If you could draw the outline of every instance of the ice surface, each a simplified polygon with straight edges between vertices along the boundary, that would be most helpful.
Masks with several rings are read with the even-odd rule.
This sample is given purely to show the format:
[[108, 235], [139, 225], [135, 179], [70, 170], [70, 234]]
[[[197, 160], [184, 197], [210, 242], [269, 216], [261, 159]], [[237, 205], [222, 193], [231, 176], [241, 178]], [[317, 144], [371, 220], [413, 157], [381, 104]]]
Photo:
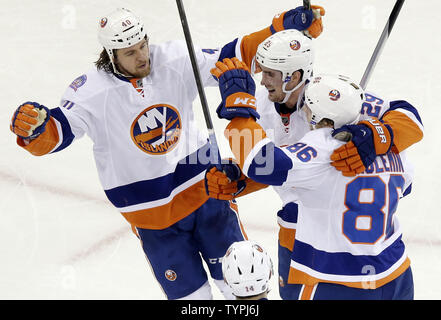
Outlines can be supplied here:
[[[151, 43], [184, 38], [175, 1], [89, 1], [33, 1], [29, 0], [13, 1], [0, 0], [1, 41], [0, 60], [1, 83], [0, 142], [2, 149], [0, 160], [0, 299], [165, 299], [155, 280], [138, 241], [123, 218], [107, 201], [99, 183], [91, 151], [92, 145], [88, 138], [83, 138], [63, 152], [45, 157], [33, 157], [16, 146], [14, 137], [8, 129], [10, 118], [16, 106], [25, 101], [37, 101], [49, 107], [56, 107], [62, 94], [71, 81], [91, 67], [100, 50], [96, 37], [97, 19], [117, 6], [131, 8], [145, 20]], [[441, 12], [441, 2], [434, 0], [419, 1], [407, 0], [404, 5], [367, 88], [391, 99], [405, 99], [417, 107], [425, 125], [425, 139], [408, 150], [417, 170], [412, 194], [400, 202], [398, 212], [414, 274], [416, 299], [441, 299], [441, 214], [439, 209], [440, 157], [440, 109], [441, 93], [439, 56], [441, 44], [435, 12]], [[324, 32], [317, 41], [316, 72], [340, 73], [360, 80], [395, 1], [371, 0], [367, 1], [335, 0], [313, 2], [325, 6]], [[184, 2], [194, 42], [205, 49], [223, 45], [238, 36], [266, 27], [276, 13], [301, 5], [301, 1], [240, 1], [188, 0]], [[277, 223], [275, 214], [280, 207], [280, 201], [272, 189], [266, 189], [257, 196], [248, 196], [239, 201], [240, 213], [249, 237], [260, 241], [270, 253], [277, 266]], [[227, 152], [222, 133], [226, 123], [212, 116], [222, 151]], [[207, 101], [213, 109], [220, 103], [217, 88], [207, 88]], [[198, 122], [205, 128], [199, 100], [194, 103]], [[277, 277], [273, 277], [270, 299], [278, 299]], [[214, 288], [214, 298], [223, 298]]]

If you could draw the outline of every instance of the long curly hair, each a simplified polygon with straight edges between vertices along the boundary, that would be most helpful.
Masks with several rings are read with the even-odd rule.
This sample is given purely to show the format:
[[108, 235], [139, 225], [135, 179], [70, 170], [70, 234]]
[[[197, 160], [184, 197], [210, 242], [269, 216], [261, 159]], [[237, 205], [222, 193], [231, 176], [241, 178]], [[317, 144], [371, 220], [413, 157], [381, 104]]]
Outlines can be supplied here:
[[[114, 72], [110, 57], [109, 56], [106, 50], [106, 49], [102, 48], [104, 49], [102, 50], [97, 61], [95, 61], [95, 65], [98, 70], [104, 70], [105, 72], [112, 73]], [[113, 50], [113, 54], [116, 59], [116, 50]]]

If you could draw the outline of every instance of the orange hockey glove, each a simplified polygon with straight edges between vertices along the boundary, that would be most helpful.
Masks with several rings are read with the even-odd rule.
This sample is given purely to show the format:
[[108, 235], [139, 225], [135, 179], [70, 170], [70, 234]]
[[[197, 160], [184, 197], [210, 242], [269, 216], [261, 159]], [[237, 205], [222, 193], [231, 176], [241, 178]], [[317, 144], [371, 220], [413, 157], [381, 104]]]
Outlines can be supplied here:
[[309, 37], [313, 38], [317, 38], [323, 31], [323, 26], [321, 17], [325, 15], [325, 10], [323, 7], [315, 5], [311, 5], [311, 9], [313, 13], [314, 17], [314, 18], [310, 27], [305, 30], [304, 29], [304, 34]]
[[[223, 200], [231, 200], [268, 187], [267, 185], [257, 182], [243, 175], [238, 165], [231, 161], [231, 163], [227, 165], [222, 165], [223, 171], [219, 171], [215, 166], [211, 167], [206, 171], [205, 184], [207, 194], [212, 198]], [[240, 172], [239, 180], [233, 181], [239, 174], [239, 170]], [[233, 179], [229, 178], [230, 175]]]
[[35, 138], [45, 131], [45, 127], [50, 117], [50, 110], [44, 106], [39, 104], [35, 102], [26, 102], [19, 106], [15, 112], [11, 120], [10, 129], [11, 131], [21, 138], [27, 139], [31, 138], [31, 139]]
[[369, 120], [361, 121], [355, 125], [345, 125], [338, 129], [334, 130], [333, 135], [336, 139], [344, 133], [349, 133], [351, 141], [336, 149], [331, 156], [332, 163], [331, 164], [345, 176], [353, 176], [366, 170], [373, 162], [376, 156], [387, 153], [391, 148], [393, 144], [393, 132], [390, 126], [375, 118]]
[[212, 198], [223, 200], [232, 200], [237, 196], [244, 190], [246, 186], [245, 182], [246, 178], [243, 174], [240, 168], [237, 164], [230, 160], [229, 163], [220, 164], [222, 171], [218, 171], [218, 167], [214, 166], [208, 168], [206, 172], [205, 179], [205, 185], [207, 194]]

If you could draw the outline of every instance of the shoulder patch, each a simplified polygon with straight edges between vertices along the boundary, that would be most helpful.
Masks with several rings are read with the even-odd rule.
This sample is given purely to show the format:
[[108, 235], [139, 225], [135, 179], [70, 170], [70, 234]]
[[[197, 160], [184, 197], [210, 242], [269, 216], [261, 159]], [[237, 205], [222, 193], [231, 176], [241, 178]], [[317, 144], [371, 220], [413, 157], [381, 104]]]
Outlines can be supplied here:
[[87, 76], [85, 75], [81, 75], [72, 82], [69, 86], [71, 88], [75, 91], [76, 91], [82, 86], [86, 83], [87, 79]]

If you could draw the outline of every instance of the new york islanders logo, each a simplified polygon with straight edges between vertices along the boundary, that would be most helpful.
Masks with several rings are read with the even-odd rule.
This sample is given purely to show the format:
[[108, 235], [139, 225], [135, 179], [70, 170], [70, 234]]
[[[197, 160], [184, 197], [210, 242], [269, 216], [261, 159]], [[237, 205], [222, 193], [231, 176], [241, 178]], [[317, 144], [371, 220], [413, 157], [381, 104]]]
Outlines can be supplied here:
[[107, 22], [108, 21], [106, 17], [104, 17], [100, 20], [100, 24], [101, 28], [104, 28], [106, 26]]
[[334, 89], [329, 92], [329, 96], [331, 100], [336, 101], [340, 98], [340, 92], [338, 90]]
[[131, 137], [136, 146], [146, 153], [154, 155], [163, 155], [170, 151], [177, 145], [181, 133], [182, 125], [179, 113], [174, 107], [166, 104], [158, 104], [149, 107], [142, 111], [133, 122], [131, 128]]
[[170, 269], [165, 271], [165, 276], [167, 280], [171, 281], [175, 281], [177, 279], [177, 275], [175, 271]]
[[290, 48], [293, 50], [299, 50], [301, 46], [300, 42], [296, 40], [292, 40], [290, 43]]

